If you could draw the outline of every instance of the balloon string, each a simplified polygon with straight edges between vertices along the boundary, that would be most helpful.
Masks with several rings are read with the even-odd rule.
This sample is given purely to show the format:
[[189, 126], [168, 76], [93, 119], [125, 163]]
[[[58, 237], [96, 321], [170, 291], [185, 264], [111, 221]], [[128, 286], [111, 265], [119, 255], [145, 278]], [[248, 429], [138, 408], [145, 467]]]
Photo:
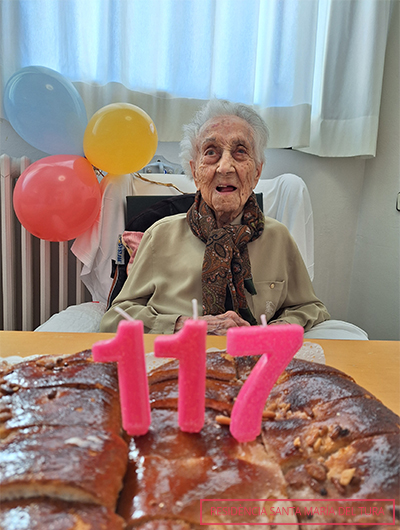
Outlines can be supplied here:
[[144, 181], [158, 185], [159, 185], [167, 187], [171, 187], [177, 190], [179, 193], [184, 194], [189, 194], [186, 192], [184, 192], [180, 190], [177, 186], [171, 183], [164, 183], [151, 180], [146, 178], [139, 174], [139, 173], [136, 172], [132, 175]]

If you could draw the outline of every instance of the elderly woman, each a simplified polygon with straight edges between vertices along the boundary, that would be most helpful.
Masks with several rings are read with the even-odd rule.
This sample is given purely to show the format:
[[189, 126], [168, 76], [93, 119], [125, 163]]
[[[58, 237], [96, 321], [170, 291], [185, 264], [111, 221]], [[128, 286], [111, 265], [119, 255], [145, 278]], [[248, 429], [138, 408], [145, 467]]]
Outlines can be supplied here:
[[330, 317], [327, 310], [315, 294], [305, 265], [294, 241], [285, 226], [274, 220], [264, 216], [258, 205], [253, 191], [261, 175], [268, 136], [267, 127], [258, 114], [248, 106], [214, 99], [198, 112], [192, 123], [184, 128], [184, 137], [181, 143], [181, 160], [184, 168], [191, 171], [197, 190], [194, 203], [188, 213], [167, 217], [157, 222], [145, 232], [136, 255], [134, 265], [122, 290], [102, 320], [101, 331], [115, 331], [121, 317], [114, 307], [118, 306], [134, 318], [143, 320], [145, 333], [171, 334], [182, 328], [184, 321], [192, 315], [192, 299], [198, 299], [200, 318], [206, 320], [209, 334], [226, 334], [228, 327], [257, 325], [263, 313], [269, 323], [298, 323], [306, 330]]

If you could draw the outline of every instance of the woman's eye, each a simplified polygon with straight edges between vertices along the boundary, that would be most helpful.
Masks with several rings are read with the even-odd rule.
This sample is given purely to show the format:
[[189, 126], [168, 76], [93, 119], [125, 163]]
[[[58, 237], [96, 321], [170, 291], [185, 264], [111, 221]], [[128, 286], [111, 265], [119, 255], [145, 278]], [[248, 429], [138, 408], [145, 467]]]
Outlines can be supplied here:
[[237, 153], [240, 154], [246, 154], [247, 152], [246, 148], [244, 147], [238, 147], [237, 149]]
[[214, 156], [216, 155], [216, 151], [215, 150], [210, 148], [205, 151], [205, 155], [208, 156]]

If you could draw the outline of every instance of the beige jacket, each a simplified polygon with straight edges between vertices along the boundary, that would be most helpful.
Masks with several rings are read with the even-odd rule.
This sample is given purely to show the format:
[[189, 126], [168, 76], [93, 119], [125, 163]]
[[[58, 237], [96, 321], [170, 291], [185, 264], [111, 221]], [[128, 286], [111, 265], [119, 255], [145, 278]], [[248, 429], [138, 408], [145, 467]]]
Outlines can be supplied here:
[[[105, 314], [101, 323], [101, 332], [115, 332], [121, 317], [113, 308], [117, 304], [134, 318], [143, 321], [145, 333], [164, 334], [172, 334], [178, 316], [192, 316], [192, 298], [197, 299], [199, 315], [202, 314], [202, 292], [201, 285], [202, 267], [205, 244], [193, 235], [186, 220], [186, 214], [179, 214], [161, 219], [146, 231], [141, 242], [131, 271], [120, 293], [115, 299], [113, 305]], [[260, 324], [260, 315], [265, 314], [269, 322], [278, 320], [301, 325], [307, 330], [319, 323], [330, 318], [326, 308], [315, 295], [309, 276], [301, 256], [294, 241], [286, 227], [272, 218], [265, 217], [265, 230], [258, 239], [248, 245], [252, 274], [257, 294], [253, 296], [246, 292], [249, 307]]]

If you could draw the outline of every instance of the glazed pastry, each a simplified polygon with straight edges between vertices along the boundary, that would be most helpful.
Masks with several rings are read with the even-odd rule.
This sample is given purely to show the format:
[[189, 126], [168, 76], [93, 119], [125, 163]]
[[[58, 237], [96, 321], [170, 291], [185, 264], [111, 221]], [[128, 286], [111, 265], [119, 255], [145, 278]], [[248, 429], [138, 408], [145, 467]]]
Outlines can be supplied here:
[[80, 503], [78, 502], [74, 503], [51, 499], [41, 498], [34, 499], [7, 501], [0, 503], [0, 528], [3, 530], [80, 530], [124, 530], [125, 524], [122, 518], [115, 514], [113, 510], [97, 505]]
[[[116, 367], [111, 364], [100, 365], [92, 362], [90, 350], [69, 357], [54, 357], [46, 356], [3, 368], [0, 390], [0, 445], [1, 500], [45, 495], [68, 500], [72, 499], [100, 503], [111, 507], [115, 506], [125, 470], [127, 457], [127, 446], [122, 437], [122, 432]], [[105, 474], [109, 475], [106, 488], [98, 482]]]
[[[203, 526], [217, 530], [230, 523], [241, 529], [250, 524], [263, 524], [267, 529], [279, 524], [282, 529], [306, 528], [301, 523], [312, 522], [315, 529], [346, 523], [348, 530], [365, 521], [360, 514], [306, 514], [307, 499], [338, 499], [329, 505], [339, 507], [342, 499], [394, 499], [399, 505], [399, 436], [399, 418], [346, 374], [328, 366], [294, 359], [278, 379], [265, 405], [260, 436], [252, 442], [241, 444], [232, 437], [229, 430], [230, 415], [237, 395], [257, 361], [257, 357], [233, 358], [224, 353], [207, 354], [205, 425], [198, 434], [183, 433], [178, 427], [178, 361], [172, 360], [148, 374], [152, 424], [146, 436], [130, 437], [122, 431], [116, 366], [112, 363], [93, 363], [90, 350], [71, 356], [45, 356], [11, 366], [4, 363], [0, 366], [0, 530], [15, 530], [19, 516], [30, 522], [29, 530], [127, 529], [156, 530], [200, 530]], [[268, 499], [250, 502], [260, 510], [251, 519], [222, 511], [230, 502], [222, 499]], [[201, 499], [220, 499], [221, 512], [216, 515], [203, 508], [200, 514]], [[368, 503], [380, 515], [385, 510], [385, 522], [394, 520], [386, 503]], [[382, 523], [382, 515], [368, 517], [368, 523]], [[299, 510], [282, 517], [284, 509]], [[243, 500], [241, 507], [251, 506]]]
[[[393, 498], [399, 503], [399, 418], [345, 374], [331, 367], [294, 359], [280, 377], [266, 402], [261, 436], [252, 443], [240, 444], [229, 433], [229, 417], [237, 394], [257, 361], [256, 357], [231, 358], [227, 355], [209, 354], [207, 359], [206, 410], [204, 429], [196, 435], [179, 431], [177, 415], [177, 389], [178, 365], [175, 361], [158, 368], [149, 375], [152, 412], [152, 425], [147, 435], [131, 439], [128, 469], [117, 510], [127, 522], [129, 528], [183, 528], [187, 525], [198, 528], [200, 524], [200, 499], [303, 499]], [[305, 518], [303, 501], [291, 501], [290, 505], [301, 509], [303, 515], [296, 514], [292, 521], [286, 517], [283, 522], [312, 522], [322, 528], [329, 522], [360, 523], [359, 515], [330, 516], [314, 514]], [[275, 524], [279, 522], [278, 510], [265, 510], [270, 515], [251, 518], [252, 524]], [[224, 515], [207, 520], [204, 512], [202, 522], [242, 525], [250, 522]], [[369, 518], [370, 522], [382, 522], [382, 515], [377, 519]], [[384, 520], [391, 521], [394, 515], [387, 513]]]

